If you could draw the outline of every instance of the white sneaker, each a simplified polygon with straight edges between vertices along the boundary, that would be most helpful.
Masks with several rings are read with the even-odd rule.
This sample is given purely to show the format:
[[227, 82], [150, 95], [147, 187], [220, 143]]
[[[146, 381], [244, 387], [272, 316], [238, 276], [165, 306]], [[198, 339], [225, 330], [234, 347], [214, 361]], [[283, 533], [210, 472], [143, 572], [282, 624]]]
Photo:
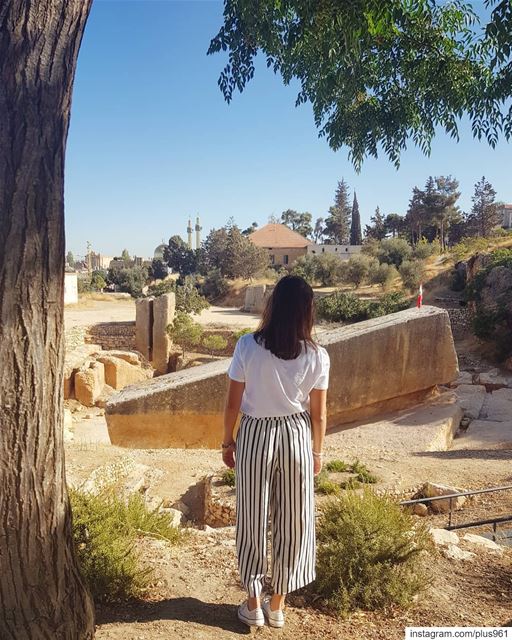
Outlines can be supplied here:
[[282, 628], [285, 623], [284, 613], [281, 609], [275, 610], [270, 609], [270, 600], [265, 600], [262, 604], [263, 615], [267, 618], [269, 626], [276, 628]]
[[264, 626], [265, 620], [262, 610], [260, 607], [250, 610], [248, 608], [247, 601], [246, 601], [238, 607], [238, 617], [241, 621], [250, 626], [254, 626], [259, 627]]

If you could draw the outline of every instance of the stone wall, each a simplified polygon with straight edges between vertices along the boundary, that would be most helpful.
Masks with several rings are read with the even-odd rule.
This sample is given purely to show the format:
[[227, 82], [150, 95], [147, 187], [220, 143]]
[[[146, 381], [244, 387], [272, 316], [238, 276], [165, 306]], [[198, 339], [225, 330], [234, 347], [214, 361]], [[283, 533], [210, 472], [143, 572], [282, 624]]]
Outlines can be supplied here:
[[[425, 306], [420, 309], [411, 309], [379, 318], [325, 332], [320, 340], [329, 353], [331, 360], [331, 378], [327, 404], [328, 428], [419, 403], [430, 394], [435, 386], [453, 381], [458, 376], [458, 366], [447, 311], [434, 307]], [[222, 419], [227, 380], [226, 373], [229, 363], [226, 359], [160, 377], [128, 388], [115, 395], [106, 405], [106, 417], [111, 443], [120, 446], [146, 448], [184, 447], [197, 448], [206, 447], [217, 448], [222, 438]]]
[[235, 488], [224, 484], [219, 476], [209, 476], [205, 478], [204, 487], [204, 523], [212, 527], [220, 527], [234, 525], [236, 520], [236, 509]]
[[135, 341], [135, 322], [130, 321], [124, 322], [112, 322], [95, 324], [89, 327], [84, 337], [86, 343], [93, 343], [100, 346], [106, 350], [117, 349], [130, 351], [135, 350], [136, 346]]

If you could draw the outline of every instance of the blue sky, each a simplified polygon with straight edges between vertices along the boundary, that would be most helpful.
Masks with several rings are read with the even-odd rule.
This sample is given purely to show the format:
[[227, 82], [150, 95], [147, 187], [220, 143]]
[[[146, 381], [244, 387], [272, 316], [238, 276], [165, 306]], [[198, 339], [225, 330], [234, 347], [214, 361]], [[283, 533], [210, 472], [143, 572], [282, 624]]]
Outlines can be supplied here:
[[77, 256], [84, 256], [88, 239], [94, 250], [106, 255], [119, 255], [124, 247], [138, 256], [151, 256], [156, 245], [177, 233], [185, 237], [188, 217], [200, 214], [204, 237], [209, 230], [223, 225], [232, 216], [241, 228], [254, 221], [264, 225], [270, 216], [289, 208], [324, 217], [332, 201], [337, 183], [343, 176], [358, 198], [363, 226], [379, 205], [383, 213], [405, 213], [413, 186], [422, 186], [429, 175], [453, 175], [460, 180], [462, 209], [470, 209], [474, 183], [483, 175], [494, 185], [499, 200], [512, 202], [510, 171], [511, 147], [502, 141], [495, 150], [472, 139], [469, 127], [463, 125], [459, 144], [440, 134], [428, 159], [413, 147], [403, 155], [401, 168], [397, 171], [385, 157], [366, 161], [358, 175], [348, 161], [346, 148], [334, 154], [318, 136], [308, 104], [295, 109], [296, 86], [288, 87], [261, 63], [252, 82], [227, 105], [216, 82], [225, 62], [221, 55], [206, 56], [207, 45], [222, 23], [222, 2], [215, 0], [95, 0], [81, 49], [76, 76], [66, 162], [66, 220], [67, 248]]

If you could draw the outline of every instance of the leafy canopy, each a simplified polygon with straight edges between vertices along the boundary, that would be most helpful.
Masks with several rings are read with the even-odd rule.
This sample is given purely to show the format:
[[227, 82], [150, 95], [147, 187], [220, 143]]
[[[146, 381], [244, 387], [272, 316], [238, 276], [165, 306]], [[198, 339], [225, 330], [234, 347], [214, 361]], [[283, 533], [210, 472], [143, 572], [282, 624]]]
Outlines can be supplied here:
[[428, 154], [436, 128], [441, 128], [452, 137], [458, 138], [458, 124], [462, 115], [468, 115], [475, 136], [495, 145], [501, 133], [508, 140], [512, 132], [512, 112], [506, 103], [512, 92], [512, 6], [509, 0], [486, 0], [487, 23], [482, 25], [470, 2], [429, 0], [265, 0], [224, 0], [224, 25], [211, 42], [208, 53], [228, 51], [228, 61], [219, 78], [219, 85], [227, 102], [231, 101], [235, 90], [242, 91], [255, 72], [255, 57], [260, 51], [265, 55], [267, 66], [280, 73], [285, 84], [297, 79], [301, 87], [295, 104], [311, 103], [316, 125], [334, 150], [347, 145], [353, 162], [358, 169], [367, 155], [376, 157], [381, 150], [397, 166], [409, 140]]

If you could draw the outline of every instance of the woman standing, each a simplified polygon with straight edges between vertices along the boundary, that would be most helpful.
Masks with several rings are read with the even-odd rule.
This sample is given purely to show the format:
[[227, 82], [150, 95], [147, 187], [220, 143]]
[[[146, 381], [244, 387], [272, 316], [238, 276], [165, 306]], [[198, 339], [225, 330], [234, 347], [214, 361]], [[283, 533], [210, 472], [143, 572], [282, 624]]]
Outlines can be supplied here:
[[[312, 582], [315, 577], [314, 476], [320, 472], [322, 465], [322, 449], [326, 424], [326, 391], [328, 386], [329, 360], [327, 352], [312, 339], [313, 315], [313, 290], [301, 277], [287, 276], [279, 281], [267, 303], [259, 328], [254, 334], [248, 334], [239, 339], [228, 372], [229, 382], [224, 419], [223, 461], [229, 468], [235, 467], [237, 504], [236, 545], [241, 581], [248, 593], [248, 599], [238, 609], [238, 618], [250, 626], [263, 626], [266, 617], [270, 626], [281, 628], [284, 624], [283, 606], [286, 594]], [[274, 595], [262, 602], [263, 582], [267, 572], [267, 527], [270, 518], [271, 530], [271, 583]], [[235, 446], [233, 432], [240, 409], [242, 416]]]

